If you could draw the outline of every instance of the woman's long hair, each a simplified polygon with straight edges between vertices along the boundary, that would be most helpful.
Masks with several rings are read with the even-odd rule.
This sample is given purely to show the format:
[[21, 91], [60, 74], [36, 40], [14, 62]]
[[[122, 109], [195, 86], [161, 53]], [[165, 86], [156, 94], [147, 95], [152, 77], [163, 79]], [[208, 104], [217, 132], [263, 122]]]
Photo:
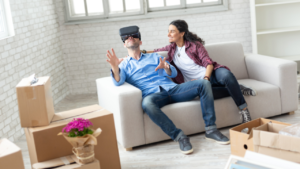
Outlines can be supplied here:
[[204, 46], [205, 42], [204, 40], [203, 40], [195, 34], [189, 31], [188, 28], [188, 23], [187, 25], [186, 21], [182, 20], [175, 20], [171, 22], [170, 25], [174, 25], [179, 31], [180, 32], [185, 32], [184, 36], [184, 40], [192, 42], [196, 42], [197, 41], [203, 44]]

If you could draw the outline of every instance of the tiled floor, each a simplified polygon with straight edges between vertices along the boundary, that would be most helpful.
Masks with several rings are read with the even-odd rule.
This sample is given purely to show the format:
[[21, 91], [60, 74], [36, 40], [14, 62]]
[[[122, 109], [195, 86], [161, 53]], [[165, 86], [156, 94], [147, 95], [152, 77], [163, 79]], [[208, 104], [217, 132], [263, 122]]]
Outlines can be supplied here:
[[[230, 145], [219, 145], [205, 140], [203, 132], [199, 134], [196, 134], [190, 137], [191, 142], [194, 148], [194, 153], [190, 155], [184, 155], [180, 153], [178, 143], [174, 142], [170, 140], [134, 148], [132, 151], [126, 151], [119, 145], [119, 150], [122, 169], [127, 169], [132, 168], [139, 169], [143, 168], [160, 169], [189, 169], [193, 168], [218, 169], [224, 168], [230, 154]], [[56, 112], [72, 109], [95, 104], [98, 102], [96, 94], [86, 94], [84, 95], [71, 95], [67, 97], [55, 106]], [[31, 167], [27, 145], [25, 136], [23, 136], [15, 143], [21, 147], [24, 161], [26, 169], [30, 169]], [[300, 112], [298, 108], [294, 115], [284, 115], [273, 117], [272, 119], [284, 122], [291, 123], [300, 122]], [[222, 133], [229, 137], [229, 127], [221, 129]]]

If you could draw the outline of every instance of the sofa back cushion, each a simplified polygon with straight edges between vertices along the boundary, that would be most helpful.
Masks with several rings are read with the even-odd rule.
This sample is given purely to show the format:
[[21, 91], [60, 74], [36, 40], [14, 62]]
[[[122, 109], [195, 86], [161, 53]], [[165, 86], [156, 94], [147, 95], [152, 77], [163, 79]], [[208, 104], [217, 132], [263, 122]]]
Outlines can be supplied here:
[[[207, 50], [209, 55], [212, 59], [214, 61], [222, 65], [224, 65], [228, 67], [238, 80], [239, 79], [247, 79], [248, 75], [245, 62], [245, 58], [243, 49], [242, 45], [238, 42], [227, 42], [223, 43], [211, 44], [205, 45], [206, 50]], [[167, 57], [168, 55], [167, 51], [162, 51], [164, 52], [156, 52], [160, 55], [164, 57]]]
[[243, 48], [240, 42], [226, 42], [224, 43], [211, 44], [205, 45], [205, 47], [208, 53], [212, 60], [222, 65], [224, 65], [228, 67], [238, 80], [239, 79], [248, 79], [248, 74], [245, 62], [245, 58]]

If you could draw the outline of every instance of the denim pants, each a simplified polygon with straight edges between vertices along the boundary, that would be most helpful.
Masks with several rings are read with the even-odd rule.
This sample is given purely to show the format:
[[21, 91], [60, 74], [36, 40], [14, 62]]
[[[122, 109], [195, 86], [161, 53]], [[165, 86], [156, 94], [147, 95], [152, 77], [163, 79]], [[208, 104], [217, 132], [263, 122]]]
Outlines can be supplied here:
[[215, 70], [212, 73], [210, 80], [211, 82], [214, 99], [218, 99], [230, 96], [232, 97], [235, 103], [240, 110], [241, 110], [248, 106], [247, 105], [244, 98], [238, 83], [235, 77], [232, 72], [224, 68], [219, 68]]
[[176, 85], [175, 87], [167, 91], [162, 88], [160, 92], [151, 94], [145, 97], [142, 102], [142, 107], [145, 113], [149, 116], [152, 121], [156, 124], [168, 135], [175, 141], [177, 141], [183, 133], [181, 129], [176, 128], [174, 124], [161, 110], [162, 107], [169, 104], [180, 102], [190, 101], [191, 100], [198, 96], [200, 97], [201, 104], [202, 114], [205, 124], [205, 129], [208, 130], [216, 128], [216, 124], [215, 123], [216, 119], [214, 107], [214, 100], [213, 96], [210, 82], [201, 78], [200, 80], [196, 80]]

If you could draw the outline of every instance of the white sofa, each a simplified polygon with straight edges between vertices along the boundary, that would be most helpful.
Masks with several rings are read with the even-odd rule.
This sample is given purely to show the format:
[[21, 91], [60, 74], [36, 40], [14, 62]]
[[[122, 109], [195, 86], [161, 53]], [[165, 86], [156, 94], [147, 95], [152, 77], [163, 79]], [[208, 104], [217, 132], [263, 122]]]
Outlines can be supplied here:
[[[238, 82], [255, 88], [258, 93], [256, 97], [250, 96], [245, 96], [252, 119], [263, 117], [269, 117], [295, 111], [298, 109], [297, 88], [297, 66], [295, 62], [267, 56], [255, 54], [245, 54], [241, 44], [237, 42], [229, 42], [225, 43], [211, 44], [205, 46], [211, 58], [220, 64], [228, 66], [238, 80]], [[116, 130], [118, 142], [126, 149], [130, 149], [133, 147], [160, 141], [170, 139], [157, 125], [153, 123], [146, 113], [143, 112], [141, 104], [142, 102], [142, 94], [139, 89], [127, 83], [120, 86], [115, 86], [110, 77], [96, 79], [99, 105], [112, 112], [114, 116]], [[202, 112], [199, 104], [199, 98], [191, 101], [168, 105], [162, 108], [162, 111], [173, 121], [176, 126], [184, 131], [186, 135], [203, 132], [205, 125], [202, 117]], [[215, 100], [216, 123], [218, 128], [234, 125], [241, 123], [240, 115], [238, 113], [238, 109], [231, 97], [227, 97], [221, 99]], [[162, 52], [161, 55], [167, 56], [167, 52]]]

